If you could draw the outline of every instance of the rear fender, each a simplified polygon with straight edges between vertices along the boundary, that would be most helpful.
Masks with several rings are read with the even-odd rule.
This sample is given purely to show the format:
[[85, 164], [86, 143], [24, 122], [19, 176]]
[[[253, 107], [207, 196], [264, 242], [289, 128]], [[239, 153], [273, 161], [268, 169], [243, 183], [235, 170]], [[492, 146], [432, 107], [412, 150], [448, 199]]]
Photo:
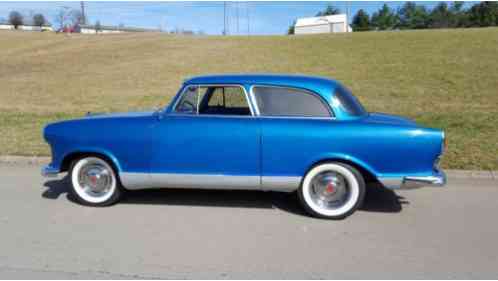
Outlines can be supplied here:
[[376, 179], [378, 175], [377, 171], [371, 166], [367, 163], [357, 158], [347, 154], [337, 153], [328, 153], [315, 158], [307, 164], [308, 170], [303, 174], [305, 174], [313, 167], [318, 164], [322, 162], [330, 162], [335, 161], [339, 162], [350, 163], [354, 165], [363, 169]]

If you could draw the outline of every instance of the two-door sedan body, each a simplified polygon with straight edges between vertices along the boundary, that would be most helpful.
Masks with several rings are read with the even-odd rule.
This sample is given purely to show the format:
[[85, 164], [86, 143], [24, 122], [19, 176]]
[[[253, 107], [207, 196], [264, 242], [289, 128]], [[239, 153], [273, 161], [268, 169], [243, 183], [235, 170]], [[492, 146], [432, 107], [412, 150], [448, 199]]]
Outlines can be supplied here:
[[376, 181], [391, 189], [428, 185], [445, 185], [445, 175], [437, 166], [444, 149], [445, 137], [442, 130], [422, 127], [407, 118], [385, 114], [367, 112], [356, 98], [343, 86], [335, 80], [316, 77], [288, 75], [215, 75], [196, 77], [186, 80], [169, 106], [153, 112], [93, 115], [46, 125], [44, 135], [52, 150], [52, 162], [41, 171], [48, 177], [68, 170], [74, 195], [82, 203], [89, 205], [108, 205], [117, 201], [124, 190], [151, 188], [187, 188], [236, 189], [292, 192], [297, 191], [304, 207], [311, 215], [327, 218], [342, 218], [354, 212], [362, 203], [367, 182]]

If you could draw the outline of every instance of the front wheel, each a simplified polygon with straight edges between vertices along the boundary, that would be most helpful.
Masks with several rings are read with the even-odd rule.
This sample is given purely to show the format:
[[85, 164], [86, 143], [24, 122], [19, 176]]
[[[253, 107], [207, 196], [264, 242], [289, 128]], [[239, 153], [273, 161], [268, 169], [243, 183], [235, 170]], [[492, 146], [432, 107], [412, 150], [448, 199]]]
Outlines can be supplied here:
[[118, 179], [114, 170], [109, 162], [97, 157], [92, 156], [78, 159], [77, 161], [73, 162], [70, 173], [72, 187], [71, 189], [72, 193], [81, 204], [92, 206], [107, 206], [116, 202], [120, 199], [122, 192]]
[[341, 219], [350, 215], [362, 205], [365, 194], [365, 182], [360, 172], [350, 165], [334, 162], [317, 165], [312, 168], [305, 176], [298, 192], [300, 200], [305, 210], [313, 216], [322, 218], [333, 219]]

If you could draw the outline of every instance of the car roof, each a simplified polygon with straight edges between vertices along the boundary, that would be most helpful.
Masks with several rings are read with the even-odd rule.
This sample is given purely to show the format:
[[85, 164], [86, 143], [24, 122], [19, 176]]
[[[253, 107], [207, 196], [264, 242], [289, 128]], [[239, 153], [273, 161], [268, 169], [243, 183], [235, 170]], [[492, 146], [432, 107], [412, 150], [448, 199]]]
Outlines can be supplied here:
[[210, 75], [198, 76], [187, 79], [184, 83], [187, 84], [231, 84], [254, 85], [271, 85], [275, 86], [300, 88], [309, 90], [318, 94], [327, 101], [331, 101], [335, 88], [341, 86], [337, 81], [323, 77], [299, 75], [273, 74], [221, 74], [219, 75]]

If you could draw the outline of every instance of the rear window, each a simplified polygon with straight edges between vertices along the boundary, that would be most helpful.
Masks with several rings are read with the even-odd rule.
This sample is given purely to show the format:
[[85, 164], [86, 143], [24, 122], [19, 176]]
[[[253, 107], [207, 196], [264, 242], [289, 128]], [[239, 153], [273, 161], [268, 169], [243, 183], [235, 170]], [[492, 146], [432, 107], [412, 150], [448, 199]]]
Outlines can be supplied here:
[[288, 116], [311, 117], [330, 117], [331, 115], [327, 105], [317, 96], [309, 92], [299, 89], [278, 87], [264, 86], [255, 86], [252, 90], [257, 102], [260, 113], [263, 116]]
[[353, 116], [362, 116], [367, 114], [367, 112], [357, 98], [353, 95], [351, 93], [348, 89], [338, 88], [335, 92], [334, 96], [336, 100], [340, 107], [350, 115]]

